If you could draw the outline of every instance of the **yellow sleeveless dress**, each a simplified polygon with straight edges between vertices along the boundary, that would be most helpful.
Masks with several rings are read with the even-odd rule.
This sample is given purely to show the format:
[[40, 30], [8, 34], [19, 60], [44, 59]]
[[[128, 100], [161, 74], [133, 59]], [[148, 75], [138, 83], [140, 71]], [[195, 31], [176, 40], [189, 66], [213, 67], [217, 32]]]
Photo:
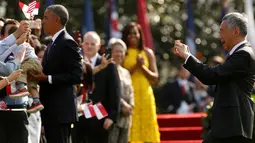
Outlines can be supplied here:
[[[133, 88], [134, 88], [134, 106], [132, 118], [132, 124], [130, 132], [129, 141], [133, 143], [134, 142], [160, 142], [160, 135], [157, 120], [156, 109], [155, 100], [152, 88], [148, 80], [140, 69], [138, 69], [131, 75]], [[146, 68], [147, 67], [149, 67], [149, 62], [146, 53], [143, 51], [139, 51], [138, 49], [132, 48], [128, 48], [128, 53], [124, 60], [123, 65], [124, 68], [129, 69], [133, 67], [136, 63], [136, 58], [139, 54], [140, 55], [144, 58]]]

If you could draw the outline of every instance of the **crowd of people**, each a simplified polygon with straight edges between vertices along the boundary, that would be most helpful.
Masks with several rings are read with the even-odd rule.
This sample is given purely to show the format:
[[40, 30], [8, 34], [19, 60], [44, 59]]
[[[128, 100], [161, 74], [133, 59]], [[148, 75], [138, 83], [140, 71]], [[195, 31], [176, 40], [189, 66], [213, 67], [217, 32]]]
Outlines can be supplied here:
[[[99, 52], [101, 45], [100, 36], [94, 31], [89, 31], [80, 37], [76, 35], [69, 35], [65, 27], [69, 18], [68, 10], [62, 5], [52, 5], [46, 8], [42, 21], [38, 19], [31, 21], [24, 20], [19, 23], [17, 20], [5, 18], [0, 19], [3, 23], [1, 28], [0, 73], [3, 78], [0, 82], [1, 89], [0, 97], [1, 105], [0, 116], [0, 134], [1, 142], [6, 143], [37, 143], [41, 142], [54, 143], [107, 143], [148, 142], [160, 142], [160, 136], [157, 121], [155, 101], [151, 84], [156, 83], [158, 77], [158, 73], [155, 58], [153, 51], [145, 47], [141, 28], [138, 23], [130, 22], [123, 30], [123, 39], [112, 38], [107, 46], [107, 53], [100, 55]], [[103, 115], [96, 110], [95, 105], [100, 109], [104, 109], [106, 114], [99, 118], [98, 114]], [[95, 115], [91, 112], [87, 115], [86, 107], [94, 109]]]
[[[122, 39], [112, 38], [107, 46], [107, 51], [104, 55], [99, 54], [101, 43], [99, 35], [94, 31], [87, 32], [81, 37], [77, 35], [70, 36], [65, 27], [69, 19], [68, 10], [62, 5], [47, 6], [42, 20], [28, 21], [24, 20], [20, 22], [13, 19], [1, 18], [0, 47], [0, 88], [0, 137], [1, 143], [37, 143], [41, 142], [54, 143], [118, 143], [137, 142], [160, 143], [160, 135], [157, 121], [155, 97], [151, 85], [158, 81], [158, 73], [154, 52], [149, 48], [144, 46], [143, 32], [139, 24], [132, 22], [126, 24], [122, 31]], [[162, 107], [164, 112], [182, 114], [203, 111], [205, 106], [214, 99], [212, 126], [211, 131], [205, 139], [204, 143], [225, 142], [249, 142], [252, 137], [252, 133], [254, 117], [253, 102], [250, 97], [253, 88], [255, 71], [254, 53], [246, 40], [247, 30], [247, 20], [241, 13], [230, 13], [224, 17], [220, 30], [221, 39], [224, 48], [230, 52], [225, 61], [219, 57], [214, 57], [209, 65], [203, 64], [190, 53], [188, 46], [177, 40], [174, 46], [175, 54], [185, 60], [184, 64], [178, 68], [177, 78], [169, 81], [162, 89]], [[227, 130], [233, 127], [232, 131]]]

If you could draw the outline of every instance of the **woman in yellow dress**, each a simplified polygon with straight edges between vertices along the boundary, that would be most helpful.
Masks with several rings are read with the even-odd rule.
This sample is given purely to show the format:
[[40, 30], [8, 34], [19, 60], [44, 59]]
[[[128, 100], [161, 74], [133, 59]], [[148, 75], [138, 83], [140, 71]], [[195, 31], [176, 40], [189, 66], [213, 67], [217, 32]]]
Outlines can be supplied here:
[[135, 106], [133, 111], [132, 122], [129, 139], [130, 142], [138, 142], [155, 143], [160, 142], [160, 137], [157, 120], [155, 100], [152, 88], [150, 84], [157, 82], [158, 76], [158, 72], [157, 70], [155, 56], [152, 50], [144, 47], [144, 43], [141, 29], [139, 25], [133, 22], [131, 22], [124, 27], [122, 35], [123, 35], [122, 39], [127, 45], [128, 49], [126, 58], [124, 59], [123, 66], [124, 68], [128, 69], [131, 75], [133, 88], [134, 88], [134, 98]]

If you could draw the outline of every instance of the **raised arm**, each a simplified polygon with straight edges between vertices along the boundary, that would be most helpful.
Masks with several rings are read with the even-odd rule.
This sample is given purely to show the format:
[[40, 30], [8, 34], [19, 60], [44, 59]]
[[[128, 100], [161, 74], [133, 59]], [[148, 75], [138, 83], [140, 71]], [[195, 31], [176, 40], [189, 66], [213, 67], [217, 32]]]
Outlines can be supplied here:
[[158, 71], [157, 69], [155, 56], [152, 50], [150, 49], [146, 49], [145, 51], [147, 56], [149, 60], [149, 68], [148, 68], [144, 65], [141, 66], [141, 68], [143, 72], [147, 78], [151, 83], [153, 83], [157, 82], [158, 78]]
[[[12, 52], [14, 51], [17, 46], [23, 43], [27, 38], [27, 34], [31, 31], [29, 27], [29, 23], [26, 21], [22, 21], [20, 24], [19, 28], [12, 34], [7, 37], [0, 42], [0, 56], [1, 54], [0, 59], [0, 61], [2, 61], [5, 59], [1, 59], [2, 56], [3, 58], [7, 56]], [[5, 51], [10, 50], [7, 52]]]
[[186, 64], [184, 64], [185, 69], [186, 68], [194, 75], [203, 83], [209, 85], [213, 85], [218, 83], [219, 81], [228, 80], [234, 79], [234, 78], [251, 74], [253, 73], [246, 72], [251, 70], [247, 69], [247, 68], [251, 67], [247, 64], [250, 64], [250, 55], [248, 52], [244, 51], [238, 51], [233, 54], [229, 59], [225, 61], [225, 63], [217, 65], [212, 67], [202, 63], [192, 56], [190, 56], [187, 60]]
[[17, 40], [15, 38], [15, 44], [13, 44], [13, 45], [9, 47], [8, 45], [0, 45], [0, 47], [3, 46], [4, 50], [4, 52], [3, 50], [0, 57], [0, 61], [1, 61], [5, 62], [4, 61], [12, 52], [14, 55], [15, 56], [21, 52], [21, 51], [25, 49], [25, 48], [22, 43], [24, 43], [26, 41], [27, 33], [23, 33]]
[[101, 64], [97, 66], [96, 65], [93, 69], [93, 75], [94, 75], [100, 71], [108, 66], [108, 64], [109, 64], [114, 60], [112, 58], [108, 59], [107, 59], [105, 55], [103, 55], [101, 60]]

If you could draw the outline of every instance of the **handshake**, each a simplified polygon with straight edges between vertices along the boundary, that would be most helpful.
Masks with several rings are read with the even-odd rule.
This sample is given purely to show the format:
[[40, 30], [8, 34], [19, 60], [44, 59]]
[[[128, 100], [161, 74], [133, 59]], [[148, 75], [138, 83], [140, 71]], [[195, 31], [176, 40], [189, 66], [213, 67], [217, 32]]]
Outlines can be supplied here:
[[29, 27], [29, 22], [25, 20], [24, 20], [22, 21], [21, 21], [19, 26], [18, 28], [13, 34], [17, 40], [16, 39], [16, 44], [19, 45], [23, 43], [27, 40], [29, 33], [30, 35], [31, 29]]

